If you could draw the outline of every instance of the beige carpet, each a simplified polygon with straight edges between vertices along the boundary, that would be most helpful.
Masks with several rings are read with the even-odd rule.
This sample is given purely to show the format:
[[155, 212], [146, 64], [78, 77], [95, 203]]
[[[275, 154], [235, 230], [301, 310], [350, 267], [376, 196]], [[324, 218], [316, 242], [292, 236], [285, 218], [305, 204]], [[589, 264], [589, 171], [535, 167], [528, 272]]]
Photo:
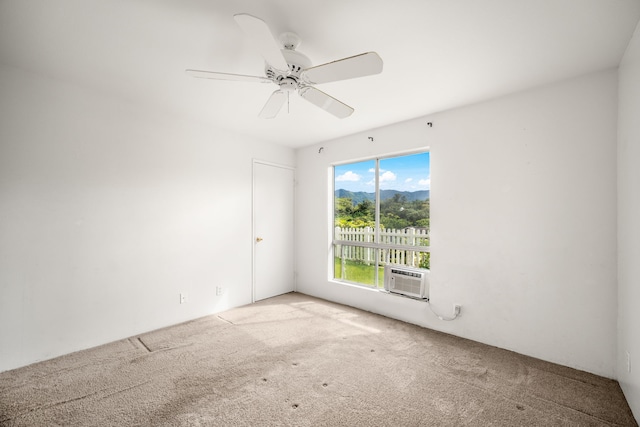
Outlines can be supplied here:
[[412, 426], [637, 426], [616, 381], [615, 381], [422, 328], [300, 294], [288, 294], [226, 312], [0, 374], [0, 426]]

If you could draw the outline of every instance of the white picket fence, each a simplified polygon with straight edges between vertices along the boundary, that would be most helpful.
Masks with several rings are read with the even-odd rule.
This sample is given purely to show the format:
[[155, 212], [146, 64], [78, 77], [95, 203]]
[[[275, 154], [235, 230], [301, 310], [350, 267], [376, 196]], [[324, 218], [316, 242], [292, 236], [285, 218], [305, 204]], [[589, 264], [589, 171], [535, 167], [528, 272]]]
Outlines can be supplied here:
[[376, 233], [373, 227], [357, 228], [347, 228], [335, 227], [335, 240], [340, 246], [340, 254], [335, 254], [344, 260], [359, 261], [368, 264], [375, 263], [376, 251], [378, 255], [378, 262], [382, 265], [390, 263], [418, 267], [424, 258], [426, 252], [429, 252], [429, 230], [423, 229], [410, 228], [397, 230], [393, 229], [380, 229], [379, 234], [378, 249], [370, 247], [366, 244], [376, 243]]

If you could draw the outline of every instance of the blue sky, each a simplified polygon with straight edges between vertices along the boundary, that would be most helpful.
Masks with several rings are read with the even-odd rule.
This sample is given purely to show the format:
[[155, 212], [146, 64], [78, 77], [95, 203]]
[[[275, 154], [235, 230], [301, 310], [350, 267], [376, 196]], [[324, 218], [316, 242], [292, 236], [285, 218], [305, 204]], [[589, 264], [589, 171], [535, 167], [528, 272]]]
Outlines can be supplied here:
[[[393, 189], [401, 191], [430, 190], [430, 152], [384, 159], [380, 159], [380, 189]], [[375, 192], [375, 160], [335, 166], [335, 189], [343, 189], [354, 191]]]

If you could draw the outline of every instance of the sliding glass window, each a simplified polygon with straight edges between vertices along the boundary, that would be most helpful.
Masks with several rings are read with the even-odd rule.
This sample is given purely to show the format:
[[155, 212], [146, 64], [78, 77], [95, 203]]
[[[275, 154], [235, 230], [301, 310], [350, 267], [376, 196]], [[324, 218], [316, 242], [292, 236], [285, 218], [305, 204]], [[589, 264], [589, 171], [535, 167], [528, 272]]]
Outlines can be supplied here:
[[384, 266], [390, 264], [429, 269], [430, 263], [429, 233], [430, 223], [429, 213], [430, 203], [430, 152], [382, 158], [334, 166], [334, 232], [333, 247], [334, 253], [333, 276], [337, 280], [380, 288], [384, 286]]

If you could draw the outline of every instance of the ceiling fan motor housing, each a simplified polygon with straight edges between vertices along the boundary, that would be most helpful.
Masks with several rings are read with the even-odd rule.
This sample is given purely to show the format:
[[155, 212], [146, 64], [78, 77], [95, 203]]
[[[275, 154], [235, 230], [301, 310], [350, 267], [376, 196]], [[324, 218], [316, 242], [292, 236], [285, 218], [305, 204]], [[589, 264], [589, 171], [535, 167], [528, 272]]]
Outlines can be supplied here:
[[295, 50], [287, 49], [282, 49], [281, 51], [287, 63], [292, 74], [296, 75], [298, 77], [301, 72], [306, 69], [311, 67], [312, 64], [310, 59], [305, 55]]
[[278, 83], [280, 87], [281, 90], [288, 92], [294, 92], [298, 87], [298, 81], [291, 77], [286, 77], [281, 79]]
[[295, 50], [299, 46], [301, 41], [299, 36], [295, 33], [291, 32], [286, 32], [280, 35], [280, 41], [284, 47], [281, 52], [288, 66], [289, 70], [276, 70], [266, 63], [265, 72], [267, 77], [276, 81], [282, 86], [281, 82], [286, 77], [291, 77], [297, 82], [302, 71], [312, 66], [311, 60], [305, 55]]

